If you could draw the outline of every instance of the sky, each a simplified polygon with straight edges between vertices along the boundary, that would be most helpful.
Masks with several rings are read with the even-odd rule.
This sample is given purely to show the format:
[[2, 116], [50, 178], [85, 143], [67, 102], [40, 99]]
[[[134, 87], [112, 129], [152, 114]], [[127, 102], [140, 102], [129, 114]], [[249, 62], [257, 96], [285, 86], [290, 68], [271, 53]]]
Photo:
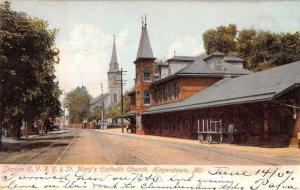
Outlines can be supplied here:
[[104, 92], [108, 92], [107, 72], [112, 51], [113, 35], [116, 35], [116, 43], [119, 66], [128, 72], [124, 77], [126, 81], [125, 91], [133, 88], [134, 84], [135, 68], [134, 61], [136, 57], [141, 30], [141, 17], [146, 13], [148, 31], [154, 56], [159, 59], [171, 58], [176, 50], [176, 55], [194, 56], [204, 52], [202, 34], [207, 30], [221, 25], [236, 24], [239, 30], [249, 28], [274, 32], [295, 32], [300, 30], [300, 2], [294, 1], [173, 1], [51, 1], [45, 0], [41, 1], [19, 0], [11, 2], [14, 10], [26, 12], [28, 15], [38, 17], [49, 22], [49, 28], [58, 28], [59, 32], [56, 39], [56, 46], [60, 51], [60, 62], [56, 67], [56, 75], [61, 89], [66, 93], [78, 86], [86, 86], [90, 94], [95, 97], [101, 93], [100, 83], [104, 84]]

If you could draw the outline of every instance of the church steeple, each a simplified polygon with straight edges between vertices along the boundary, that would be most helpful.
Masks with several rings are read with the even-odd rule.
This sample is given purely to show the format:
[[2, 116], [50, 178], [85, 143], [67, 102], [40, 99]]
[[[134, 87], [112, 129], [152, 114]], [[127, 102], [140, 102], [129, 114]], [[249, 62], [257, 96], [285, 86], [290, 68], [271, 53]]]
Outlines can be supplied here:
[[119, 71], [119, 66], [117, 58], [117, 55], [115, 41], [115, 34], [114, 37], [112, 52], [111, 61], [110, 60], [109, 71], [107, 72], [114, 72]]
[[154, 58], [151, 46], [147, 29], [147, 25], [146, 14], [145, 17], [142, 18], [142, 27], [141, 36], [140, 38], [138, 50], [136, 59], [135, 63], [138, 59], [144, 58], [147, 58], [154, 59]]

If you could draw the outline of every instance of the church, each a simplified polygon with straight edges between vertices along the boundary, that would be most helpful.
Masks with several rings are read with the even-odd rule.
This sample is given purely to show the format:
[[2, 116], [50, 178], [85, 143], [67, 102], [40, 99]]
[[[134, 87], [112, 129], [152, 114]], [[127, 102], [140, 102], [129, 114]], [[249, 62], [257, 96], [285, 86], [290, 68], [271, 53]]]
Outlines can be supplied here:
[[[108, 93], [102, 94], [104, 95], [101, 94], [95, 98], [91, 99], [89, 103], [89, 107], [90, 111], [92, 111], [97, 107], [103, 108], [104, 106], [104, 110], [106, 110], [112, 106], [113, 106], [119, 103], [121, 99], [120, 76], [120, 72], [119, 65], [117, 57], [117, 52], [116, 47], [115, 36], [114, 36], [112, 52], [111, 59], [109, 63], [109, 69], [107, 73], [108, 83]], [[113, 121], [109, 119], [109, 124]]]
[[[233, 52], [226, 55], [220, 52], [215, 52], [209, 55], [203, 54], [194, 57], [188, 56], [174, 56], [165, 62], [158, 65], [159, 71], [159, 78], [155, 80], [155, 61], [145, 20], [142, 25], [139, 45], [134, 63], [135, 71], [135, 83], [134, 90], [129, 93], [131, 100], [131, 110], [122, 116], [130, 122], [131, 131], [140, 135], [154, 135], [193, 139], [199, 139], [199, 134], [206, 134], [206, 140], [211, 143], [212, 137], [207, 133], [212, 132], [213, 124], [218, 124], [223, 134], [231, 134], [230, 142], [245, 144], [262, 145], [276, 144], [282, 146], [292, 145], [296, 143], [300, 132], [300, 61], [254, 73], [243, 67], [244, 60]], [[219, 131], [215, 130], [218, 135]]]

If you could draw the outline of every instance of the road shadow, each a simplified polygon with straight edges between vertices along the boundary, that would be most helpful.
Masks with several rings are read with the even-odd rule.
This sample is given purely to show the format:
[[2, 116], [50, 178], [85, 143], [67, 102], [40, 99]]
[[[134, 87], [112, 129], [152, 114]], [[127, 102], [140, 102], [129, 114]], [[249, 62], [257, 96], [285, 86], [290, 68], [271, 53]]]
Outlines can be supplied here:
[[[48, 141], [50, 142], [46, 141], [47, 142], [40, 142], [22, 143], [18, 143], [10, 144], [12, 143], [5, 144], [5, 147], [4, 152], [10, 153], [24, 151], [32, 150], [37, 149], [41, 149], [49, 146], [54, 142]], [[66, 146], [69, 144], [67, 143], [56, 143], [51, 146], [52, 147], [57, 147]]]
[[20, 141], [30, 142], [44, 140], [56, 140], [71, 139], [75, 137], [73, 136], [51, 136], [53, 137], [49, 136], [45, 137], [47, 136], [41, 136], [39, 137], [24, 139], [23, 139]]
[[4, 144], [5, 148], [4, 152], [10, 153], [23, 151], [42, 148], [49, 146], [52, 142], [37, 142], [35, 143], [6, 143]]

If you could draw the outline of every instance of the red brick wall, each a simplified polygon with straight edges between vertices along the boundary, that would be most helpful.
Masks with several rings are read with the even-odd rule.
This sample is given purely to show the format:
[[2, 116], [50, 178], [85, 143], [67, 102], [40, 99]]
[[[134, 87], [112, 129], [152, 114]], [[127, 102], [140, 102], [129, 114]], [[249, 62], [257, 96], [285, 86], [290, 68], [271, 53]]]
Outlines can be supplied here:
[[[144, 106], [143, 102], [144, 98], [144, 91], [148, 91], [150, 86], [151, 82], [144, 82], [144, 71], [146, 67], [149, 67], [151, 72], [150, 79], [151, 77], [151, 81], [154, 81], [154, 77], [153, 73], [154, 69], [154, 60], [152, 59], [143, 59], [136, 63], [136, 73], [138, 73], [140, 78], [139, 82], [137, 79], [138, 78], [136, 75], [136, 83], [135, 87], [136, 95], [135, 93], [136, 99], [135, 108], [137, 112], [137, 113], [141, 113], [145, 110], [144, 109], [148, 107], [149, 106]], [[152, 103], [152, 100], [151, 101]]]
[[210, 86], [219, 81], [222, 78], [186, 78], [186, 77], [180, 79], [180, 92], [179, 99], [182, 100], [183, 100], [206, 88], [209, 86]]
[[183, 78], [177, 78], [158, 85], [154, 87], [153, 86], [152, 96], [155, 96], [155, 94], [160, 88], [165, 87], [169, 92], [169, 86], [170, 86], [172, 90], [174, 88], [174, 84], [177, 83], [179, 84], [179, 89], [180, 89], [178, 98], [177, 96], [176, 98], [173, 93], [172, 95], [167, 97], [166, 99], [162, 98], [160, 100], [154, 98], [153, 105], [156, 105], [170, 103], [180, 101], [185, 99], [206, 88], [219, 81], [222, 78], [204, 78], [194, 77], [196, 78], [188, 77], [190, 78], [185, 77]]

